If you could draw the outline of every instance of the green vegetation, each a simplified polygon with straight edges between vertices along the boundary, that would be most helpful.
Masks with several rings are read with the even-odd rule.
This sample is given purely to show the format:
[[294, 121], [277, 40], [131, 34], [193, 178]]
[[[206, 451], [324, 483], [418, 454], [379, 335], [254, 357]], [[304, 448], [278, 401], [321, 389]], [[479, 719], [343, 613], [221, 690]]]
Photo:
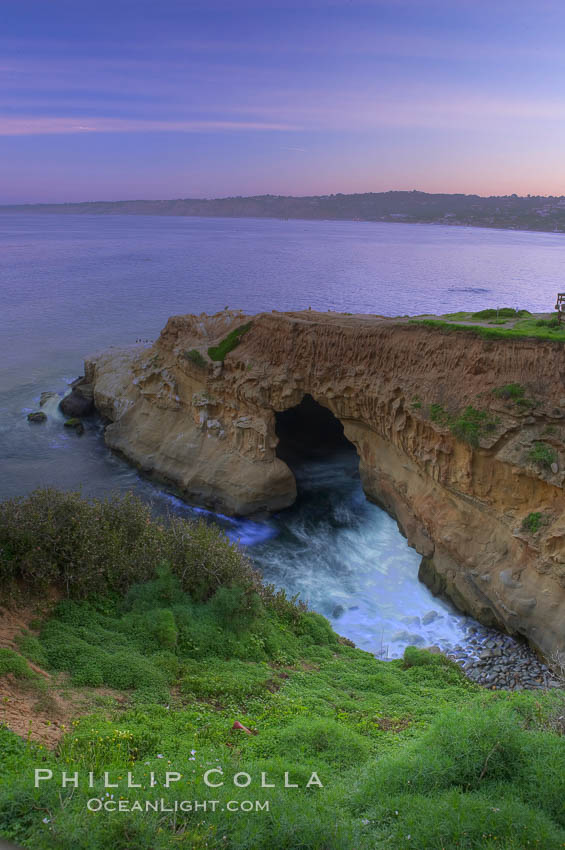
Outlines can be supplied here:
[[550, 469], [552, 464], [556, 462], [557, 458], [555, 450], [550, 446], [543, 442], [539, 441], [534, 443], [528, 454], [528, 458], [529, 460], [546, 469]]
[[494, 309], [490, 309], [486, 309], [472, 313], [470, 318], [477, 319], [487, 319], [510, 318], [522, 317], [532, 315], [527, 310], [518, 311], [513, 308], [506, 308]]
[[[43, 648], [37, 637], [26, 629], [15, 636], [16, 644], [20, 653], [26, 658], [36, 664], [42, 666], [47, 665], [47, 659]], [[38, 623], [38, 627], [41, 625]]]
[[201, 368], [205, 368], [207, 366], [207, 362], [201, 352], [196, 349], [192, 349], [184, 351], [183, 355], [188, 361]]
[[452, 421], [450, 425], [450, 430], [457, 438], [474, 446], [478, 446], [480, 438], [495, 429], [499, 421], [485, 411], [479, 410], [471, 406], [467, 406], [464, 410], [457, 415]]
[[471, 313], [463, 311], [459, 311], [453, 313], [443, 314], [442, 317], [445, 321], [461, 321], [470, 319], [472, 315]]
[[28, 422], [38, 423], [42, 423], [47, 421], [47, 415], [42, 410], [37, 412], [32, 412], [28, 413], [27, 418]]
[[[258, 583], [244, 556], [216, 531], [204, 532], [200, 524], [173, 525], [183, 544], [175, 551], [166, 530], [130, 498], [88, 504], [77, 497], [48, 492], [2, 507], [0, 546], [2, 577], [29, 583], [28, 594], [53, 581], [68, 593], [33, 631], [20, 633], [18, 649], [34, 656], [56, 678], [65, 670], [69, 688], [113, 688], [114, 701], [106, 690], [104, 707], [76, 718], [54, 751], [17, 737], [0, 723], [0, 835], [32, 850], [338, 850], [385, 848], [539, 848], [555, 850], [565, 844], [565, 746], [552, 719], [564, 713], [564, 693], [489, 692], [469, 682], [451, 660], [410, 647], [402, 660], [381, 661], [338, 638], [326, 620]], [[165, 802], [165, 811], [88, 812], [86, 802], [91, 799]], [[94, 787], [61, 788], [61, 771], [95, 771]], [[0, 653], [0, 671], [20, 674], [28, 668], [22, 655], [7, 649]], [[105, 557], [113, 559], [96, 580], [86, 565], [86, 544], [76, 526], [84, 522], [97, 572]], [[175, 800], [218, 800], [215, 810], [173, 811]], [[264, 811], [227, 811], [228, 801], [269, 801]], [[85, 591], [65, 579], [64, 552], [87, 583]], [[52, 769], [55, 781], [33, 784], [35, 767]], [[221, 768], [212, 778], [225, 784], [211, 789], [203, 783], [206, 769]], [[233, 776], [244, 771], [252, 778], [248, 788], [234, 785]], [[163, 786], [166, 770], [181, 772], [181, 781]], [[306, 787], [314, 771], [324, 786]], [[127, 770], [141, 787], [127, 789]], [[132, 556], [120, 552], [136, 546], [136, 534], [143, 539]], [[104, 787], [103, 771], [118, 788]], [[285, 772], [297, 788], [285, 788]], [[232, 728], [236, 720], [252, 733]], [[270, 786], [261, 788], [261, 772]]]
[[251, 328], [252, 322], [249, 322], [232, 330], [217, 346], [208, 348], [208, 354], [212, 361], [223, 361], [228, 354], [238, 345], [242, 336]]
[[[443, 333], [465, 333], [489, 340], [535, 339], [561, 342], [565, 342], [565, 323], [560, 325], [556, 322], [551, 321], [543, 325], [538, 325], [539, 320], [532, 318], [519, 318], [512, 327], [488, 327], [484, 325], [468, 325], [450, 321], [447, 316], [441, 319], [423, 318], [410, 319], [408, 323], [413, 325], [426, 327], [437, 330]], [[468, 321], [472, 321], [470, 313]]]
[[0, 578], [4, 595], [11, 590], [18, 593], [17, 584], [38, 590], [54, 583], [71, 597], [86, 597], [91, 594], [111, 591], [125, 594], [132, 584], [152, 578], [158, 565], [167, 562], [173, 574], [179, 577], [183, 591], [203, 599], [212, 596], [219, 587], [238, 584], [266, 598], [282, 599], [281, 595], [264, 585], [246, 557], [213, 525], [173, 518], [166, 524], [152, 521], [151, 509], [134, 495], [116, 496], [107, 500], [85, 500], [78, 494], [47, 489], [35, 491], [25, 500], [11, 500], [0, 504]]
[[531, 512], [524, 519], [522, 523], [522, 529], [532, 534], [536, 534], [541, 528], [541, 527], [547, 523], [547, 519], [542, 512]]
[[528, 409], [535, 407], [537, 402], [531, 399], [525, 397], [526, 390], [521, 384], [515, 383], [511, 383], [494, 389], [493, 394], [497, 397], [511, 402], [518, 406], [519, 408]]
[[523, 398], [525, 394], [525, 388], [521, 385], [517, 383], [511, 383], [492, 390], [494, 395], [500, 398], [517, 401]]
[[436, 423], [447, 427], [450, 423], [451, 419], [450, 414], [445, 410], [443, 406], [437, 403], [430, 404], [430, 417], [432, 421]]
[[513, 308], [501, 308], [499, 309], [491, 308], [486, 309], [474, 312], [462, 311], [442, 315], [441, 318], [450, 321], [470, 321], [475, 320], [486, 321], [490, 324], [497, 323], [507, 324], [509, 320], [524, 319], [533, 315], [527, 310], [517, 310]]
[[491, 392], [498, 398], [502, 398], [517, 402], [517, 403], [523, 400], [526, 391], [521, 384], [506, 384], [502, 387], [498, 387]]
[[557, 314], [551, 318], [547, 320], [543, 319], [538, 319], [535, 323], [537, 327], [545, 327], [553, 329], [557, 329], [561, 326]]
[[445, 410], [441, 404], [431, 404], [430, 409], [430, 419], [443, 427], [448, 427], [456, 438], [473, 446], [478, 446], [481, 437], [486, 435], [494, 430], [499, 420], [493, 417], [486, 411], [479, 410], [469, 405], [462, 411], [454, 415]]
[[0, 648], [0, 678], [5, 675], [12, 674], [17, 678], [24, 679], [30, 679], [35, 675], [28, 665], [25, 659], [19, 654], [8, 648]]

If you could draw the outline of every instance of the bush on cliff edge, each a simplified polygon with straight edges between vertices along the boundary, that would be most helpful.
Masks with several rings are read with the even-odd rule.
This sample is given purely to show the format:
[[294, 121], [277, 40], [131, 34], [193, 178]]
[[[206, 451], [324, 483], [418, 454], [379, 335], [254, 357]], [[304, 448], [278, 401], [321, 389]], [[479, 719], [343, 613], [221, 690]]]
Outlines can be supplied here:
[[43, 489], [34, 491], [28, 498], [11, 500], [0, 504], [0, 579], [4, 593], [31, 594], [44, 591], [47, 586], [55, 585], [71, 598], [85, 598], [92, 594], [125, 593], [135, 584], [155, 578], [161, 564], [166, 564], [185, 592], [197, 601], [205, 601], [213, 596], [219, 588], [239, 588], [237, 600], [241, 609], [237, 616], [245, 620], [249, 614], [248, 608], [261, 602], [292, 619], [298, 619], [303, 609], [281, 591], [276, 592], [272, 586], [262, 584], [259, 574], [238, 546], [231, 543], [217, 527], [202, 520], [195, 521], [172, 517], [165, 521], [155, 521], [147, 505], [132, 494], [88, 501], [79, 494]]

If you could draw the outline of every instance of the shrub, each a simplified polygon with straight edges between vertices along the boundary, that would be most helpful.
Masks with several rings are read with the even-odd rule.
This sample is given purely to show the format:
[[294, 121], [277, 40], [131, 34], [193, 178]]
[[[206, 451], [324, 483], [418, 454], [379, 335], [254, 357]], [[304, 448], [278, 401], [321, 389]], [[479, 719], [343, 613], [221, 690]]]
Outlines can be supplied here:
[[29, 667], [26, 661], [22, 656], [10, 649], [6, 648], [0, 648], [0, 677], [9, 674], [13, 674], [16, 678], [23, 679], [31, 679], [36, 675]]
[[518, 398], [515, 402], [517, 406], [524, 408], [531, 408], [536, 406], [536, 402], [530, 399], [522, 398]]
[[338, 642], [338, 638], [327, 619], [320, 614], [315, 612], [308, 612], [302, 614], [297, 624], [296, 630], [298, 634], [303, 635], [310, 638], [311, 642], [319, 646], [329, 646], [334, 645]]
[[224, 660], [213, 658], [205, 662], [197, 664], [182, 678], [181, 689], [184, 694], [196, 697], [209, 698], [232, 702], [239, 702], [252, 696], [258, 696], [265, 693], [272, 670], [264, 663], [249, 663], [238, 659]]
[[201, 352], [196, 349], [192, 349], [184, 351], [183, 356], [189, 361], [199, 367], [206, 368], [207, 362]]
[[557, 456], [553, 448], [543, 442], [539, 441], [534, 443], [528, 454], [528, 459], [543, 468], [550, 469], [552, 464], [556, 462]]
[[546, 327], [554, 329], [559, 328], [561, 323], [557, 314], [556, 314], [549, 319], [540, 319], [535, 322], [536, 326], [541, 327]]
[[225, 535], [217, 527], [202, 520], [196, 522], [178, 518], [171, 518], [170, 522], [163, 532], [164, 542], [162, 559], [170, 563], [172, 572], [179, 577], [182, 590], [198, 600], [205, 600], [213, 596], [219, 587], [237, 585], [255, 591], [261, 595], [267, 594], [267, 589], [262, 586], [259, 573], [253, 568], [248, 558], [235, 543], [231, 543]]
[[455, 418], [450, 422], [450, 429], [453, 435], [475, 447], [479, 445], [480, 438], [484, 433], [494, 430], [498, 420], [492, 418], [487, 412], [479, 410], [469, 405]]
[[439, 404], [431, 404], [430, 409], [430, 417], [432, 421], [444, 427], [448, 427], [456, 438], [468, 443], [473, 446], [479, 446], [479, 438], [490, 431], [494, 430], [499, 421], [497, 418], [493, 418], [488, 412], [479, 410], [471, 406], [467, 406], [464, 410], [454, 415], [450, 414]]
[[[64, 623], [56, 616], [47, 622], [41, 638], [49, 664], [56, 669], [69, 671], [75, 684], [96, 687], [104, 685], [121, 690], [139, 690], [150, 695], [153, 702], [161, 702], [168, 697], [167, 677], [160, 665], [141, 653], [133, 640], [118, 636], [117, 640], [110, 635], [105, 639], [97, 638], [95, 630], [90, 635], [91, 627], [86, 628], [83, 637], [77, 625]], [[84, 606], [78, 604], [77, 608], [85, 615]], [[96, 627], [97, 623], [93, 617], [92, 626]]]
[[150, 612], [146, 619], [148, 631], [156, 640], [163, 649], [173, 649], [176, 645], [178, 637], [178, 633], [173, 612], [169, 609], [158, 609]]
[[262, 592], [262, 586], [258, 574], [236, 544], [232, 544], [217, 527], [202, 520], [194, 521], [174, 517], [164, 526], [152, 519], [150, 508], [134, 495], [114, 496], [107, 500], [85, 500], [78, 494], [47, 489], [35, 491], [27, 498], [0, 503], [0, 577], [5, 585], [9, 581], [24, 580], [28, 590], [39, 591], [50, 583], [59, 584], [70, 597], [85, 597], [92, 593], [125, 592], [135, 583], [153, 578], [160, 564], [169, 563], [171, 573], [179, 578], [180, 590], [200, 599], [210, 598], [220, 586], [236, 584]]
[[32, 662], [41, 666], [45, 665], [47, 660], [42, 646], [38, 638], [26, 630], [15, 637], [15, 641], [21, 653]]
[[519, 316], [519, 313], [513, 308], [506, 308], [494, 309], [486, 309], [472, 313], [472, 319], [489, 319], [503, 317], [510, 318]]
[[426, 667], [431, 666], [438, 667], [449, 666], [453, 663], [442, 653], [432, 653], [424, 649], [419, 649], [413, 646], [407, 646], [404, 652], [403, 659], [405, 669], [409, 669], [413, 667]]
[[99, 589], [125, 589], [134, 580], [149, 576], [153, 571], [162, 535], [156, 524], [151, 523], [150, 509], [134, 496], [115, 497], [105, 501], [95, 500], [89, 503], [78, 494], [47, 489], [34, 491], [26, 500], [12, 500], [0, 504], [0, 575], [4, 580], [22, 579], [37, 590], [52, 582], [62, 585], [68, 594], [85, 595]]
[[318, 719], [300, 718], [279, 731], [274, 730], [263, 739], [257, 747], [267, 755], [271, 754], [269, 750], [276, 752], [283, 752], [288, 760], [296, 762], [323, 760], [342, 769], [360, 764], [366, 761], [370, 753], [369, 742], [361, 735], [329, 718]]
[[532, 534], [536, 534], [545, 523], [545, 516], [540, 512], [531, 512], [524, 519], [522, 523], [522, 529]]
[[187, 601], [186, 595], [182, 591], [179, 579], [171, 570], [170, 564], [163, 562], [156, 567], [156, 579], [134, 585], [129, 589], [123, 601], [123, 609], [138, 612], [144, 612], [159, 607], [171, 607], [174, 603], [181, 604]]
[[208, 356], [214, 361], [223, 361], [227, 355], [229, 353], [239, 344], [241, 336], [248, 332], [253, 322], [249, 322], [234, 329], [216, 346], [208, 348]]
[[493, 394], [499, 398], [510, 399], [516, 401], [523, 398], [525, 393], [525, 388], [521, 385], [517, 383], [512, 383], [493, 389]]
[[436, 403], [430, 404], [430, 419], [434, 422], [442, 425], [446, 425], [449, 423], [450, 417], [449, 415], [442, 405]]
[[260, 597], [254, 590], [235, 585], [231, 587], [223, 586], [218, 589], [211, 601], [211, 608], [217, 619], [225, 628], [229, 628], [237, 632], [248, 629], [261, 613], [263, 608]]

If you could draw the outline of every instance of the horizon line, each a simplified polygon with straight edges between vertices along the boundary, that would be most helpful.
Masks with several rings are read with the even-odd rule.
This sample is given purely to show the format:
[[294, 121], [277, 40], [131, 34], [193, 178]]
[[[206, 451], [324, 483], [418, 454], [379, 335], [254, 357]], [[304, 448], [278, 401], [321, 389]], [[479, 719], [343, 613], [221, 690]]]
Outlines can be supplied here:
[[381, 191], [349, 192], [339, 192], [301, 195], [265, 193], [249, 195], [229, 195], [212, 197], [196, 196], [161, 198], [124, 198], [116, 200], [101, 199], [76, 201], [48, 201], [9, 203], [0, 202], [0, 208], [58, 206], [78, 206], [90, 204], [158, 203], [185, 202], [209, 202], [258, 199], [269, 198], [298, 200], [313, 198], [328, 198], [361, 196], [365, 195], [410, 194], [418, 194], [432, 196], [463, 197], [484, 199], [502, 199], [509, 198], [522, 200], [533, 199], [565, 199], [565, 195], [532, 194], [522, 195], [515, 193], [481, 195], [477, 193], [459, 192], [431, 192], [415, 189], [406, 190], [400, 189], [390, 189]]

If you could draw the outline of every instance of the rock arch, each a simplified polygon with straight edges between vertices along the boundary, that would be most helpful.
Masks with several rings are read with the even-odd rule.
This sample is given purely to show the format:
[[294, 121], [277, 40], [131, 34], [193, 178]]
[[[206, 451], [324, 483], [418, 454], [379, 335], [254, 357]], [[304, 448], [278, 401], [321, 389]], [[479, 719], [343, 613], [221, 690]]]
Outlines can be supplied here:
[[[147, 472], [172, 484], [189, 500], [226, 513], [241, 514], [284, 508], [296, 499], [296, 482], [289, 467], [277, 454], [277, 415], [300, 404], [306, 393], [340, 420], [346, 438], [357, 447], [362, 484], [367, 497], [383, 505], [396, 519], [408, 542], [423, 556], [422, 579], [451, 597], [460, 609], [526, 637], [546, 655], [565, 648], [565, 392], [554, 376], [562, 374], [563, 344], [526, 339], [495, 341], [464, 333], [446, 334], [402, 320], [328, 313], [266, 313], [253, 317], [226, 310], [213, 316], [179, 316], [171, 318], [152, 348], [111, 349], [86, 361], [86, 382], [93, 385], [95, 406], [110, 423], [105, 432], [106, 443]], [[437, 410], [455, 414], [472, 405], [488, 412], [496, 426], [474, 442], [461, 440]], [[244, 322], [251, 326], [222, 363], [209, 361], [207, 351]], [[528, 450], [539, 440], [551, 441], [556, 460], [548, 469], [529, 462]], [[507, 402], [493, 390], [514, 383], [526, 387], [532, 404], [524, 408]], [[535, 536], [522, 524], [529, 514], [538, 511], [546, 522]], [[187, 354], [200, 352], [204, 366]]]

